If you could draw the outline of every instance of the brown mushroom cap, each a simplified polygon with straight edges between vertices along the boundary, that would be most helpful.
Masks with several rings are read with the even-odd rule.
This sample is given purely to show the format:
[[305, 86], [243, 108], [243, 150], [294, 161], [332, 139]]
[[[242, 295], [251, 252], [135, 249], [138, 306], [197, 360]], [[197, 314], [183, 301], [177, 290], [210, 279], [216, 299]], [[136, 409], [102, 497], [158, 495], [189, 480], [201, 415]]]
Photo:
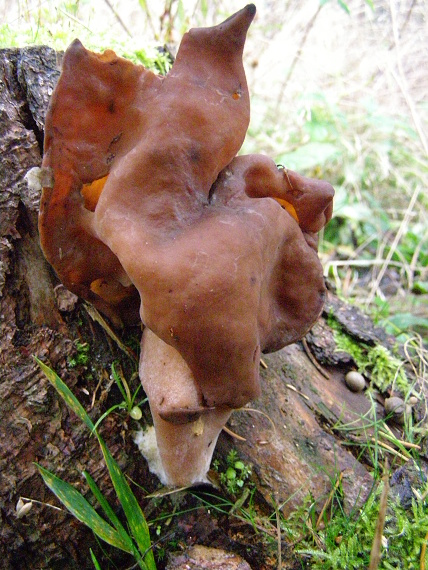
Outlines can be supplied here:
[[318, 233], [330, 220], [332, 215], [334, 190], [328, 182], [305, 177], [283, 167], [277, 167], [273, 161], [264, 155], [251, 155], [235, 159], [233, 167], [234, 172], [244, 172], [247, 196], [256, 197], [270, 197], [274, 198], [289, 211], [299, 224], [304, 233]]
[[226, 405], [232, 408], [240, 407], [260, 393], [259, 378], [259, 361], [261, 352], [275, 350], [302, 337], [318, 317], [322, 309], [325, 291], [322, 269], [316, 252], [308, 243], [298, 223], [278, 202], [267, 197], [255, 199], [247, 195], [247, 169], [241, 167], [247, 157], [237, 157], [221, 174], [212, 190], [209, 203], [177, 216], [175, 232], [164, 232], [161, 238], [158, 225], [148, 216], [128, 211], [116, 212], [115, 227], [121, 228], [117, 238], [122, 242], [119, 256], [123, 266], [140, 292], [142, 321], [160, 338], [179, 352], [189, 366], [202, 393], [202, 401], [208, 406]]
[[[164, 79], [107, 52], [99, 56], [89, 52], [76, 40], [65, 54], [62, 73], [47, 116], [44, 165], [53, 169], [55, 188], [44, 188], [40, 218], [42, 247], [67, 287], [111, 313], [135, 306], [135, 286], [141, 298], [140, 316], [144, 324], [180, 353], [192, 371], [201, 392], [201, 405], [239, 407], [259, 394], [258, 364], [261, 351], [275, 350], [301, 337], [316, 319], [322, 307], [324, 288], [320, 264], [308, 235], [319, 230], [331, 214], [331, 186], [277, 168], [267, 157], [238, 157], [218, 176], [220, 171], [230, 163], [243, 142], [249, 119], [249, 97], [241, 58], [245, 37], [256, 10], [251, 4], [218, 26], [192, 30], [184, 36], [174, 66]], [[262, 196], [283, 200], [298, 222], [273, 201]]]
[[61, 280], [70, 290], [93, 303], [104, 312], [116, 320], [119, 316], [131, 318], [138, 304], [138, 295], [115, 255], [98, 237], [93, 225], [93, 211], [114, 159], [132, 145], [145, 97], [152, 97], [161, 84], [161, 79], [143, 68], [116, 56], [111, 50], [100, 55], [87, 51], [77, 39], [64, 54], [62, 73], [52, 97], [46, 117], [43, 166], [52, 170], [54, 181], [53, 187], [44, 187], [40, 206], [39, 227], [42, 249]]

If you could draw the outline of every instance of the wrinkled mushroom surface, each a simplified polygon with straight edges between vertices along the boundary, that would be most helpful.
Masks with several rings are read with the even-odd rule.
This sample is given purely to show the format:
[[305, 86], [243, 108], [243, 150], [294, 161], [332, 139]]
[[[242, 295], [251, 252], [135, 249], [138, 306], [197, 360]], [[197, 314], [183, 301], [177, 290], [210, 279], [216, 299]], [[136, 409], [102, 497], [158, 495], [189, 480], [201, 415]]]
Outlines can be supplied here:
[[191, 30], [184, 36], [173, 67], [164, 79], [109, 52], [99, 55], [89, 52], [76, 40], [64, 55], [63, 70], [47, 115], [44, 166], [53, 170], [54, 185], [43, 190], [40, 218], [42, 249], [67, 288], [92, 302], [115, 320], [132, 321], [138, 301], [141, 320], [145, 324], [139, 373], [150, 402], [162, 467], [156, 471], [164, 483], [182, 485], [204, 480], [218, 434], [234, 408], [240, 407], [260, 394], [259, 365], [261, 351], [274, 351], [301, 338], [321, 313], [325, 292], [322, 270], [316, 251], [317, 233], [331, 217], [333, 189], [328, 183], [312, 180], [276, 166], [269, 158], [257, 155], [235, 157], [244, 139], [249, 121], [249, 97], [242, 60], [245, 38], [256, 9], [250, 4], [217, 27]]

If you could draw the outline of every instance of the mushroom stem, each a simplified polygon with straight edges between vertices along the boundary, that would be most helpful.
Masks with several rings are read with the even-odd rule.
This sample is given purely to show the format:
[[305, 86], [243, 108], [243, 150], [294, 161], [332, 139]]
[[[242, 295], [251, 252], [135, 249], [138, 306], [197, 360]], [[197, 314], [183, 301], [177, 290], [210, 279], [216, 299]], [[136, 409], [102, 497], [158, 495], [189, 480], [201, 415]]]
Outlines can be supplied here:
[[146, 328], [142, 337], [140, 364], [140, 378], [149, 401], [156, 434], [157, 452], [153, 453], [153, 449], [149, 443], [154, 434], [149, 431], [147, 435], [139, 435], [137, 442], [151, 469], [164, 484], [174, 486], [186, 486], [207, 481], [207, 474], [218, 436], [233, 411], [228, 407], [210, 408], [204, 406], [201, 393], [188, 366], [178, 352]]

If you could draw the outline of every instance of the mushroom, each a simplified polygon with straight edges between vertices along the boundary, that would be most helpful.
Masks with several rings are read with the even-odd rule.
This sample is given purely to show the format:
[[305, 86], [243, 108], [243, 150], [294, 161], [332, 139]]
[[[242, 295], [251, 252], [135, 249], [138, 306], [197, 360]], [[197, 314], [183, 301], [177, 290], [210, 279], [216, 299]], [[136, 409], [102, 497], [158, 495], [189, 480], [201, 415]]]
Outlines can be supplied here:
[[348, 388], [353, 392], [359, 392], [363, 391], [366, 386], [364, 376], [355, 370], [350, 370], [345, 376], [345, 383]]
[[[101, 56], [87, 52], [79, 42], [74, 42], [64, 56], [64, 67], [47, 116], [45, 167], [53, 170], [55, 184], [43, 192], [40, 225], [43, 250], [65, 284], [76, 293], [92, 301], [113, 318], [129, 321], [135, 308], [135, 296], [138, 291], [140, 319], [145, 326], [141, 340], [140, 378], [148, 397], [155, 427], [157, 448], [151, 467], [165, 484], [179, 486], [205, 481], [216, 440], [232, 411], [260, 395], [259, 365], [261, 353], [276, 350], [301, 338], [318, 318], [323, 306], [325, 290], [322, 268], [317, 253], [317, 233], [331, 217], [333, 190], [328, 183], [311, 180], [277, 166], [267, 157], [256, 155], [235, 157], [244, 139], [249, 121], [249, 97], [242, 61], [244, 41], [256, 8], [250, 4], [221, 24], [212, 28], [191, 30], [183, 37], [174, 66], [164, 79], [107, 52]], [[138, 439], [148, 455], [152, 432]], [[73, 100], [79, 97], [78, 115], [74, 117]]]

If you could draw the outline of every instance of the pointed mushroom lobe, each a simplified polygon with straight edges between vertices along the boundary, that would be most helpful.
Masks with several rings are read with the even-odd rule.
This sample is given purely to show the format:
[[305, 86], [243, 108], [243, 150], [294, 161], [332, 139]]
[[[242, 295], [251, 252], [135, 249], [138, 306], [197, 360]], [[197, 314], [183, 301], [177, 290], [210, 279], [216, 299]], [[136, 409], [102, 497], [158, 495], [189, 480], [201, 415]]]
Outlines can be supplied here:
[[[177, 349], [184, 358], [193, 357], [202, 349], [206, 359], [199, 366], [198, 377], [208, 375], [207, 383], [217, 382], [219, 363], [207, 358], [216, 326], [221, 327], [221, 334], [215, 344], [217, 354], [225, 334], [225, 324], [230, 318], [218, 308], [223, 320], [216, 325], [206, 317], [188, 347], [192, 318], [201, 318], [207, 307], [219, 306], [226, 287], [236, 291], [239, 280], [234, 277], [228, 285], [221, 283], [217, 260], [227, 249], [228, 271], [235, 276], [235, 260], [230, 257], [230, 243], [234, 235], [216, 245], [217, 235], [222, 233], [224, 224], [214, 219], [209, 202], [210, 188], [220, 172], [233, 158], [243, 142], [249, 121], [249, 97], [242, 61], [242, 53], [245, 36], [254, 14], [254, 8], [251, 4], [218, 26], [202, 30], [193, 30], [184, 36], [173, 67], [163, 82], [159, 96], [145, 107], [145, 134], [137, 145], [120, 160], [115, 162], [95, 210], [95, 224], [98, 235], [116, 255], [141, 296], [141, 320], [164, 341]], [[258, 367], [258, 342], [253, 333], [235, 350], [251, 352], [254, 370]], [[239, 398], [240, 402], [247, 401], [260, 391], [252, 373]], [[220, 403], [213, 397], [205, 402], [208, 407]], [[233, 365], [226, 376], [234, 376]], [[230, 356], [223, 351], [223, 359]], [[212, 267], [206, 271], [207, 262]], [[241, 304], [249, 305], [243, 298]]]

